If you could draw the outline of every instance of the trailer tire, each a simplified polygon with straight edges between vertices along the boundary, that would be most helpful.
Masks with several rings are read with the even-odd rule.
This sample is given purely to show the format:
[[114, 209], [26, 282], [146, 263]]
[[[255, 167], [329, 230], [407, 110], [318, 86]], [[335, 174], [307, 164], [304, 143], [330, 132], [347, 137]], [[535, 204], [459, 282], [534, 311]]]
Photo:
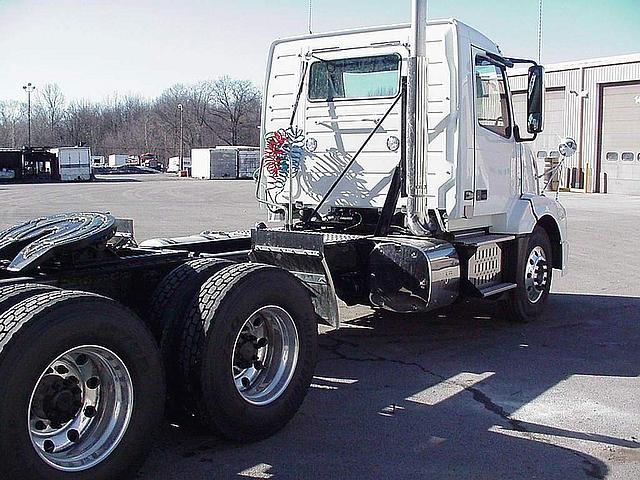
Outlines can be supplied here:
[[5, 478], [65, 480], [94, 480], [128, 478], [141, 465], [161, 422], [164, 403], [164, 385], [161, 360], [156, 343], [143, 322], [129, 310], [111, 299], [89, 293], [60, 290], [39, 294], [21, 301], [0, 315], [0, 462]]
[[228, 260], [213, 258], [199, 258], [179, 265], [165, 276], [155, 290], [149, 301], [149, 312], [147, 316], [147, 322], [155, 338], [163, 343], [178, 336], [174, 334], [176, 330], [181, 331], [181, 326], [176, 324], [181, 320], [190, 302], [197, 293], [199, 288], [205, 280], [222, 268], [231, 264]]
[[256, 441], [267, 437], [279, 430], [293, 417], [303, 402], [311, 382], [317, 358], [317, 319], [309, 293], [299, 280], [287, 271], [267, 265], [246, 263], [228, 266], [206, 281], [191, 306], [182, 336], [179, 362], [186, 395], [185, 405], [201, 424], [229, 439], [241, 442]]
[[58, 288], [52, 286], [32, 283], [19, 283], [0, 287], [0, 313], [4, 312], [16, 304], [29, 297], [42, 293], [59, 290]]
[[548, 235], [544, 229], [537, 226], [529, 237], [526, 247], [516, 269], [517, 280], [516, 278], [517, 287], [508, 293], [506, 300], [503, 304], [507, 320], [518, 323], [526, 323], [538, 319], [542, 314], [549, 294], [552, 277], [552, 250]]

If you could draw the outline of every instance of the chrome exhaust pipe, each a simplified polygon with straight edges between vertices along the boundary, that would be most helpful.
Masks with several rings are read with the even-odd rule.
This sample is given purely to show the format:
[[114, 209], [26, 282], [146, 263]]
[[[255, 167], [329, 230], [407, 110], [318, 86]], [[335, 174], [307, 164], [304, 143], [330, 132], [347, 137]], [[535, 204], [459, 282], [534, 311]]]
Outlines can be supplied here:
[[406, 138], [407, 178], [407, 226], [415, 236], [425, 236], [430, 234], [427, 201], [427, 181], [428, 165], [427, 161], [428, 139], [428, 120], [427, 116], [428, 104], [427, 73], [426, 42], [427, 12], [427, 0], [412, 0], [411, 45], [411, 49], [408, 61]]

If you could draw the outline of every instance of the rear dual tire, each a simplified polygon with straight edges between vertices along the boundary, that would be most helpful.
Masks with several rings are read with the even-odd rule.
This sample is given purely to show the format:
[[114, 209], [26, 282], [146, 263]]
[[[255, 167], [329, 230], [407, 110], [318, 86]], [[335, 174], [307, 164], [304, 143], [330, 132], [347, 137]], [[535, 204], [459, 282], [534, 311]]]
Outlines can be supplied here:
[[245, 263], [226, 267], [204, 283], [189, 309], [181, 339], [178, 356], [183, 404], [201, 425], [231, 440], [243, 442], [260, 440], [280, 430], [298, 411], [306, 395], [314, 372], [317, 356], [317, 320], [309, 293], [299, 280], [287, 271], [266, 265]]
[[127, 478], [140, 466], [161, 422], [164, 404], [164, 386], [161, 360], [156, 344], [142, 321], [127, 309], [110, 299], [86, 293], [58, 290], [39, 294], [22, 300], [0, 314], [0, 445], [0, 461], [4, 478], [84, 480]]
[[167, 379], [167, 414], [171, 417], [180, 418], [184, 412], [180, 405], [181, 390], [180, 374], [176, 359], [179, 353], [179, 341], [186, 322], [186, 313], [192, 300], [196, 297], [202, 284], [222, 269], [233, 264], [231, 261], [214, 258], [200, 258], [186, 262], [172, 270], [161, 282], [156, 289], [149, 302], [149, 313], [147, 317], [147, 323], [159, 344]]

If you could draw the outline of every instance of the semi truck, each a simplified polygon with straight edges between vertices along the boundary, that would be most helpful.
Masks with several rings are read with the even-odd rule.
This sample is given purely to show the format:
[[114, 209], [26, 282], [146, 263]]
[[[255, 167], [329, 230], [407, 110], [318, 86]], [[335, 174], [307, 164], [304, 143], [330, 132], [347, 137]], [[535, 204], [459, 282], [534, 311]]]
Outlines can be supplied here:
[[[270, 50], [263, 96], [261, 161], [255, 193], [270, 220], [284, 220], [284, 225], [261, 222], [244, 231], [214, 232], [135, 243], [132, 223], [101, 212], [57, 214], [22, 223], [0, 233], [0, 462], [6, 478], [89, 479], [127, 478], [142, 462], [167, 405], [174, 414], [193, 419], [211, 432], [236, 441], [255, 441], [276, 433], [296, 414], [310, 386], [317, 357], [318, 323], [340, 328], [339, 302], [417, 315], [472, 297], [494, 302], [510, 321], [536, 321], [544, 310], [554, 271], [566, 271], [568, 250], [565, 209], [539, 189], [535, 159], [526, 145], [544, 126], [544, 69], [534, 61], [506, 56], [488, 38], [458, 20], [426, 21], [426, 0], [413, 0], [412, 24], [308, 35], [274, 42]], [[526, 125], [515, 124], [506, 70], [518, 64], [530, 64]], [[570, 156], [576, 145], [567, 139], [558, 150]]]

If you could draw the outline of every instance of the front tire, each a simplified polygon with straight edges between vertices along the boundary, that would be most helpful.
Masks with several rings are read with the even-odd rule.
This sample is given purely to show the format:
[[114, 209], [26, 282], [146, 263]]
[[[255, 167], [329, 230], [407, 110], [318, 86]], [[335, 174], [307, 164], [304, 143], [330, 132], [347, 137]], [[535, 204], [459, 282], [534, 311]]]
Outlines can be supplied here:
[[317, 356], [317, 324], [315, 312], [308, 291], [292, 274], [279, 268], [258, 264], [239, 264], [226, 267], [204, 284], [190, 311], [181, 344], [180, 364], [187, 394], [186, 404], [201, 422], [212, 430], [232, 440], [245, 442], [262, 439], [281, 429], [295, 414], [304, 400], [314, 372]]
[[143, 322], [127, 309], [111, 299], [87, 293], [68, 291], [55, 291], [34, 296], [15, 305], [0, 316], [0, 462], [5, 478], [68, 480], [86, 480], [128, 478], [142, 462], [162, 419], [164, 399], [164, 385], [161, 361], [157, 346]]
[[506, 318], [510, 321], [522, 323], [530, 322], [538, 319], [543, 313], [550, 289], [552, 277], [552, 252], [549, 238], [545, 230], [540, 227], [536, 227], [530, 236], [526, 247], [516, 269], [517, 280], [516, 278], [517, 287], [510, 291], [504, 304]]

